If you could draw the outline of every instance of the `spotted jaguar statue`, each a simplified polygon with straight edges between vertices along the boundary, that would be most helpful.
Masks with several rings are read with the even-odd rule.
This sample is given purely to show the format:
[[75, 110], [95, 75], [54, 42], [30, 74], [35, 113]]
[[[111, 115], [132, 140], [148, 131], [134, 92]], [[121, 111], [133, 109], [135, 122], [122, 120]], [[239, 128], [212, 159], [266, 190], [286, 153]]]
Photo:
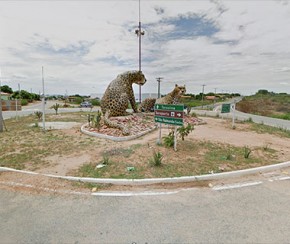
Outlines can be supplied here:
[[183, 86], [178, 86], [176, 83], [175, 87], [172, 92], [171, 92], [165, 96], [161, 98], [156, 99], [156, 104], [178, 104], [180, 101], [181, 96], [185, 94], [186, 93], [186, 89], [185, 85]]
[[181, 96], [185, 94], [186, 92], [186, 87], [184, 86], [178, 86], [176, 83], [174, 90], [165, 96], [161, 98], [158, 99], [154, 98], [148, 98], [141, 102], [138, 109], [141, 112], [150, 112], [154, 111], [154, 107], [155, 103], [162, 104], [178, 104], [180, 101]]
[[154, 107], [156, 100], [156, 98], [147, 98], [143, 100], [140, 104], [138, 108], [139, 112], [152, 112], [154, 111]]
[[114, 122], [109, 119], [111, 117], [124, 116], [129, 114], [125, 111], [128, 107], [129, 101], [134, 113], [138, 112], [135, 99], [132, 85], [134, 83], [139, 85], [143, 85], [146, 83], [146, 79], [144, 75], [141, 71], [129, 71], [118, 75], [109, 85], [106, 90], [101, 100], [101, 110], [104, 116], [104, 124], [109, 127], [116, 128], [120, 129], [124, 135], [130, 135], [130, 130], [124, 125], [118, 124]]

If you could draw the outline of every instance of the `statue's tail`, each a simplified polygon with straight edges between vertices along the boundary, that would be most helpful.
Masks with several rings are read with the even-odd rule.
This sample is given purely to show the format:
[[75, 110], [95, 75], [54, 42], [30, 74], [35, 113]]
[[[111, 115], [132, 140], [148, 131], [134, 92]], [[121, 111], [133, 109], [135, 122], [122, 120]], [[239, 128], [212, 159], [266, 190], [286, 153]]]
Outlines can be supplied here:
[[104, 119], [104, 124], [108, 126], [108, 127], [120, 129], [121, 130], [123, 135], [129, 135], [130, 133], [129, 129], [126, 126], [118, 124], [119, 123], [116, 123], [109, 119], [110, 115], [110, 110], [108, 110], [105, 112]]

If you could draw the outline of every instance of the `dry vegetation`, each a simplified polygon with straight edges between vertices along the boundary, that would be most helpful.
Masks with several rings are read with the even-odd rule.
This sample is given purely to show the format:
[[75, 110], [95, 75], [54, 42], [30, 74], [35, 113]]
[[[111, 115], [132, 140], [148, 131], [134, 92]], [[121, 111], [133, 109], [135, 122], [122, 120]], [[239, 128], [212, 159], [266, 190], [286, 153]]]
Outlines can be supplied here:
[[[38, 172], [66, 175], [97, 177], [128, 178], [161, 177], [171, 177], [189, 175], [195, 175], [235, 170], [281, 162], [290, 157], [290, 139], [280, 137], [289, 135], [277, 130], [270, 131], [266, 129], [260, 135], [252, 131], [255, 127], [251, 124], [237, 124], [237, 130], [231, 130], [230, 121], [206, 118], [207, 124], [196, 126], [194, 130], [184, 141], [178, 140], [178, 152], [174, 152], [173, 148], [168, 148], [164, 145], [157, 145], [156, 142], [158, 134], [157, 130], [147, 135], [132, 141], [122, 142], [115, 142], [88, 136], [80, 133], [80, 125], [71, 129], [53, 130], [43, 133], [41, 127], [31, 126], [38, 120], [33, 116], [27, 116], [17, 121], [13, 119], [5, 121], [8, 131], [1, 134], [0, 166], [30, 170]], [[58, 121], [87, 123], [87, 113], [73, 113], [61, 115], [47, 115], [47, 121]], [[156, 166], [152, 163], [154, 152], [162, 156], [161, 166]], [[96, 169], [96, 164], [107, 163], [103, 168]], [[163, 136], [168, 135], [170, 129], [163, 129]], [[247, 148], [251, 150], [249, 157], [245, 157]], [[259, 124], [259, 128], [264, 127]], [[280, 135], [276, 135], [279, 131]]]

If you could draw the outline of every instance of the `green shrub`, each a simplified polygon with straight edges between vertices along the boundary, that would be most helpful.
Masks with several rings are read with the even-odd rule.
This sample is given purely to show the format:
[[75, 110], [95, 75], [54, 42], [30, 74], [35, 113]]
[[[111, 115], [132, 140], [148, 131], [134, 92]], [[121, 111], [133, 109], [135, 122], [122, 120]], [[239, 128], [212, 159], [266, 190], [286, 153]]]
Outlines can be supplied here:
[[165, 136], [163, 139], [164, 143], [166, 147], [173, 147], [174, 145], [174, 131], [172, 131], [167, 135], [169, 136]]
[[154, 166], [161, 166], [162, 162], [163, 156], [161, 152], [155, 152], [154, 150], [153, 154], [153, 158], [151, 159], [150, 160], [150, 164]]
[[100, 106], [100, 100], [94, 99], [92, 100], [91, 101], [92, 105], [95, 106]]
[[97, 111], [97, 114], [93, 116], [92, 123], [93, 121], [93, 127], [97, 128], [99, 130], [101, 126], [101, 119], [102, 113], [99, 111]]
[[34, 113], [36, 116], [38, 120], [39, 121], [40, 121], [43, 115], [44, 114], [40, 111], [35, 111]]
[[194, 127], [190, 124], [188, 123], [186, 127], [184, 125], [178, 128], [177, 131], [179, 134], [179, 135], [184, 142], [184, 137], [189, 135], [190, 132], [193, 131]]
[[245, 146], [244, 149], [244, 158], [247, 159], [249, 158], [250, 154], [252, 151], [248, 146]]
[[28, 100], [26, 99], [21, 99], [21, 105], [24, 106], [28, 105]]
[[58, 110], [60, 106], [61, 105], [57, 103], [52, 106], [52, 107], [55, 111], [57, 116], [58, 113]]

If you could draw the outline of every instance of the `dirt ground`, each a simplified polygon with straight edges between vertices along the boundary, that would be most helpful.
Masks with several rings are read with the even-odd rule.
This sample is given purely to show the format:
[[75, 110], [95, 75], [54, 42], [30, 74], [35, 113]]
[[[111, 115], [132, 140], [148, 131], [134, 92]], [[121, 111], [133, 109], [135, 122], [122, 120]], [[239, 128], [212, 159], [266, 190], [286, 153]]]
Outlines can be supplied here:
[[[114, 151], [123, 148], [129, 148], [135, 145], [139, 145], [136, 153], [132, 153], [129, 158], [129, 161], [134, 165], [138, 164], [138, 161], [142, 161], [142, 156], [146, 155], [149, 157], [154, 149], [161, 150], [167, 161], [174, 158], [174, 162], [181, 163], [191, 155], [184, 155], [183, 146], [187, 144], [188, 141], [209, 141], [224, 144], [232, 145], [238, 147], [243, 147], [247, 146], [251, 148], [255, 148], [268, 147], [277, 151], [277, 161], [288, 161], [290, 157], [290, 139], [268, 134], [260, 134], [248, 130], [249, 124], [237, 123], [235, 131], [231, 127], [231, 122], [232, 121], [212, 118], [202, 118], [207, 123], [205, 124], [195, 126], [194, 131], [182, 142], [179, 138], [177, 146], [177, 152], [175, 152], [171, 149], [161, 148], [156, 145], [159, 133], [158, 129], [146, 135], [131, 141], [118, 142], [103, 140], [102, 144], [97, 146], [92, 150], [84, 152], [80, 151], [76, 152], [72, 155], [67, 157], [56, 155], [45, 158], [50, 162], [49, 167], [43, 167], [36, 172], [60, 175], [71, 175], [70, 173], [78, 169], [82, 164], [93, 162], [97, 162], [101, 160], [101, 153], [105, 151], [114, 154]], [[165, 124], [163, 125], [162, 136], [167, 135], [170, 131]], [[74, 128], [65, 130], [65, 133], [76, 135], [76, 128]], [[119, 153], [116, 157], [120, 157]], [[113, 157], [115, 155], [109, 155]]]
[[[60, 155], [48, 156], [44, 159], [49, 162], [39, 169], [34, 172], [49, 174], [60, 175], [74, 175], [82, 164], [97, 163], [102, 159], [102, 153], [107, 152], [115, 160], [130, 162], [130, 165], [138, 167], [148, 163], [148, 157], [152, 155], [152, 151], [157, 150], [162, 152], [165, 162], [182, 165], [186, 161], [194, 159], [196, 163], [206, 153], [203, 149], [192, 155], [191, 151], [193, 143], [209, 142], [230, 146], [243, 147], [247, 146], [253, 149], [253, 155], [263, 158], [268, 157], [263, 154], [256, 148], [270, 148], [275, 150], [275, 162], [280, 162], [289, 161], [290, 155], [290, 138], [281, 137], [276, 135], [268, 134], [259, 134], [253, 131], [249, 130], [250, 125], [246, 123], [237, 123], [235, 131], [231, 127], [231, 121], [213, 118], [201, 118], [206, 124], [196, 125], [193, 132], [183, 141], [178, 140], [177, 151], [156, 145], [159, 133], [157, 130], [134, 140], [122, 142], [116, 142], [103, 139], [97, 139], [98, 144], [94, 147], [90, 147], [88, 150], [76, 151], [68, 156]], [[104, 189], [117, 190], [132, 190], [130, 186], [124, 187], [107, 185], [99, 187], [87, 186], [82, 183], [74, 183], [66, 181], [44, 177], [39, 175], [26, 175], [6, 172], [0, 174], [0, 187], [18, 190], [23, 190], [32, 193], [39, 193], [40, 191], [82, 194], [90, 194], [91, 191], [96, 191]], [[88, 137], [79, 131], [79, 126], [61, 129], [62, 133], [73, 136], [77, 138]], [[193, 182], [189, 184], [179, 184], [178, 187], [201, 187], [208, 186], [208, 183]], [[119, 153], [121, 149], [133, 148], [135, 149], [127, 156]], [[168, 135], [170, 129], [163, 125], [162, 136]], [[150, 177], [156, 177], [156, 175], [151, 174], [147, 172]], [[171, 188], [171, 186], [163, 186], [162, 184], [161, 188]], [[120, 163], [121, 167], [125, 167], [127, 165]], [[117, 166], [116, 171], [121, 170]], [[227, 168], [227, 164], [222, 167]], [[146, 185], [142, 188], [147, 189]]]

